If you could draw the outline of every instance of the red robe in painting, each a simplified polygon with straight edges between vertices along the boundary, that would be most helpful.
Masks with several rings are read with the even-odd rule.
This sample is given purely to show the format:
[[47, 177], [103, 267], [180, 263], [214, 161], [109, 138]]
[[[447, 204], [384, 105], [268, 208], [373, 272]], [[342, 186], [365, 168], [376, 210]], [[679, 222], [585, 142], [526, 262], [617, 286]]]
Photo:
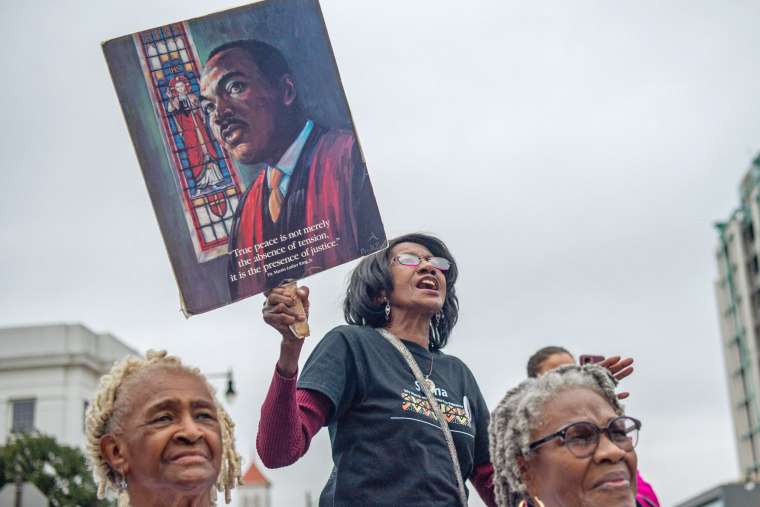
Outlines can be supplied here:
[[206, 128], [205, 119], [201, 110], [199, 98], [192, 93], [172, 98], [167, 104], [167, 111], [173, 115], [177, 129], [181, 136], [194, 181], [194, 187], [201, 191], [207, 187], [222, 181], [223, 177], [218, 167], [210, 135]]
[[[266, 180], [266, 171], [262, 171], [243, 197], [237, 209], [233, 224], [230, 244], [228, 283], [233, 300], [252, 295], [274, 286], [286, 278], [300, 278], [343, 263], [376, 250], [385, 242], [385, 235], [367, 172], [354, 136], [349, 130], [330, 130], [315, 124], [305, 144], [294, 169], [277, 223], [272, 222], [268, 206], [270, 192]], [[329, 223], [329, 227], [316, 228], [308, 232], [302, 232], [305, 228]], [[270, 257], [262, 258], [262, 253], [270, 253], [277, 250], [285, 250]], [[257, 249], [248, 248], [272, 240], [270, 245]], [[292, 259], [276, 267], [270, 265], [288, 258]], [[298, 254], [303, 265], [291, 258]], [[318, 252], [319, 246], [330, 246]]]

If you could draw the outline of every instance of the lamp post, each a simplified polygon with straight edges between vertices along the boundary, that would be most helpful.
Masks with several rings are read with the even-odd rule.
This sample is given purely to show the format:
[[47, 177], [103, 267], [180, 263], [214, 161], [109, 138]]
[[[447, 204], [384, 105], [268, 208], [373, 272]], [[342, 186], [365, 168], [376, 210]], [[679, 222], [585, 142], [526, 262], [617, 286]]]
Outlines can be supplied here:
[[14, 507], [22, 507], [23, 482], [22, 473], [23, 473], [22, 464], [22, 459], [21, 454], [17, 452], [16, 457], [14, 468], [14, 476], [15, 490]]
[[226, 378], [227, 382], [227, 387], [225, 393], [225, 397], [228, 403], [232, 403], [234, 400], [237, 394], [234, 388], [233, 372], [231, 368], [227, 372], [221, 373], [211, 373], [205, 374], [206, 379], [217, 378]]

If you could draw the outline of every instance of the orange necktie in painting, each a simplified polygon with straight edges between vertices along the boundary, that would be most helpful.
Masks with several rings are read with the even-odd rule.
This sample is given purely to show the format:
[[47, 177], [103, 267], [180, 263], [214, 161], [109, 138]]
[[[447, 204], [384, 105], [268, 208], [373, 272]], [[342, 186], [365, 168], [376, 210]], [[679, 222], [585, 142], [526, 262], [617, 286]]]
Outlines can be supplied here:
[[269, 211], [273, 222], [277, 222], [284, 197], [279, 185], [284, 175], [284, 172], [274, 167], [271, 167], [269, 178], [269, 184], [271, 191], [269, 201]]

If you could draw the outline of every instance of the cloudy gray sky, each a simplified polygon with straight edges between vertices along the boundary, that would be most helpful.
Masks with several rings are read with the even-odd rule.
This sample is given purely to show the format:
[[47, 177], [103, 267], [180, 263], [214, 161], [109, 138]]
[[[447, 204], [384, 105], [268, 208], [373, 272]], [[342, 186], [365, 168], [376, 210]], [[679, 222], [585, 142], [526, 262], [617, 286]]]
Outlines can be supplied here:
[[[580, 1], [576, 2], [323, 0], [322, 8], [388, 236], [420, 230], [439, 234], [451, 248], [460, 267], [461, 318], [447, 351], [464, 359], [474, 372], [491, 407], [523, 377], [526, 358], [541, 345], [560, 344], [580, 353], [633, 355], [638, 370], [624, 384], [632, 394], [626, 410], [645, 422], [638, 450], [640, 470], [668, 506], [738, 475], [713, 289], [716, 236], [712, 223], [728, 218], [737, 203], [737, 184], [760, 147], [759, 3], [752, 1]], [[0, 206], [5, 222], [0, 260], [0, 326], [79, 321], [97, 332], [110, 332], [138, 349], [165, 348], [210, 373], [233, 367], [240, 397], [229, 409], [237, 422], [240, 450], [252, 460], [258, 414], [278, 353], [278, 336], [260, 321], [261, 296], [187, 320], [180, 314], [177, 288], [100, 47], [103, 40], [238, 5], [232, 1], [164, 0], [0, 1], [0, 44], [4, 49], [4, 78], [0, 87], [2, 176], [7, 183]], [[263, 472], [273, 483], [272, 497], [276, 506], [302, 506], [306, 490], [316, 498], [330, 470], [328, 438], [322, 431], [304, 460], [287, 469]], [[307, 279], [312, 289], [312, 331], [306, 354], [325, 331], [341, 322], [340, 305], [347, 267]]]

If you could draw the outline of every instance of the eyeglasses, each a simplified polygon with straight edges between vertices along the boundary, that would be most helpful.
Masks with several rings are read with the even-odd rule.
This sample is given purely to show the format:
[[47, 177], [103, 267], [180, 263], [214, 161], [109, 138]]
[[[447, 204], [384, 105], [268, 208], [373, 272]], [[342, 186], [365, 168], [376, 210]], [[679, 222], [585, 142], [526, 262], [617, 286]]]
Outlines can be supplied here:
[[581, 421], [570, 423], [555, 433], [532, 443], [528, 447], [532, 451], [537, 448], [556, 438], [560, 438], [569, 451], [578, 458], [585, 458], [593, 455], [598, 447], [600, 433], [606, 432], [610, 440], [621, 449], [627, 452], [632, 451], [638, 442], [638, 432], [641, 427], [641, 422], [631, 417], [621, 416], [610, 420], [605, 427], [600, 427], [589, 421]]
[[446, 258], [434, 256], [424, 257], [415, 254], [407, 253], [403, 253], [396, 256], [391, 259], [391, 265], [395, 259], [401, 264], [407, 266], [419, 266], [424, 259], [433, 266], [441, 271], [447, 271], [453, 263]]

